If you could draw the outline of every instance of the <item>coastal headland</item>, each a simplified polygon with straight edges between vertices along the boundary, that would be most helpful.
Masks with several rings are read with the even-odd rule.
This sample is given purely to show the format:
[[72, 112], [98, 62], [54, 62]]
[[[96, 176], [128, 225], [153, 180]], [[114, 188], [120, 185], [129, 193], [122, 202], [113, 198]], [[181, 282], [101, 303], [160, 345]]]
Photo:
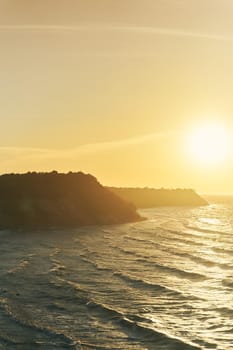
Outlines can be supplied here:
[[80, 172], [75, 173], [71, 172], [65, 174], [54, 171], [48, 173], [29, 172], [24, 174], [6, 174], [0, 176], [0, 228], [27, 227], [32, 228], [53, 227], [75, 227], [91, 225], [121, 224], [123, 223], [139, 221], [143, 219], [137, 211], [137, 208], [144, 208], [160, 206], [197, 205], [205, 205], [208, 203], [192, 190], [179, 189], [175, 190], [138, 188], [110, 188], [102, 186], [94, 176]]

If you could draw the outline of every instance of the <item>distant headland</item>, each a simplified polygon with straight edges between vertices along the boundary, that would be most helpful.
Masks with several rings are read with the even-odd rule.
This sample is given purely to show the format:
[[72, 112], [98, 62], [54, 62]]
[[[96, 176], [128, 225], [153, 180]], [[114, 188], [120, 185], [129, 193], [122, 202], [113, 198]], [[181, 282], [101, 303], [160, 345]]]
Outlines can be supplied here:
[[168, 189], [138, 188], [126, 188], [108, 187], [111, 191], [120, 197], [134, 204], [138, 208], [146, 208], [164, 206], [201, 206], [209, 204], [205, 199], [198, 195], [194, 190], [190, 189]]
[[54, 171], [49, 173], [41, 173], [31, 172], [24, 174], [6, 174], [0, 176], [0, 228], [31, 227], [75, 227], [87, 225], [118, 224], [142, 220], [134, 205], [125, 201], [111, 191], [101, 185], [96, 178], [91, 175], [82, 173], [83, 172], [63, 174]]

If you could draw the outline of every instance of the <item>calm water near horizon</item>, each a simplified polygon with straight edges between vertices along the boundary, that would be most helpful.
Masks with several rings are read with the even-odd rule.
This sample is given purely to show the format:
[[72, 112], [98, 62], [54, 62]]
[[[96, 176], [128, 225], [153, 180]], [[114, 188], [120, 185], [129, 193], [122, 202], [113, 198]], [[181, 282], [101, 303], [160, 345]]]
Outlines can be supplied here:
[[145, 221], [132, 224], [64, 230], [26, 232], [0, 231], [0, 349], [38, 350], [67, 349], [159, 350], [186, 349], [209, 349], [228, 350], [233, 348], [233, 197], [227, 199], [216, 197], [209, 206], [192, 208], [177, 207], [140, 210], [142, 215], [149, 218]]

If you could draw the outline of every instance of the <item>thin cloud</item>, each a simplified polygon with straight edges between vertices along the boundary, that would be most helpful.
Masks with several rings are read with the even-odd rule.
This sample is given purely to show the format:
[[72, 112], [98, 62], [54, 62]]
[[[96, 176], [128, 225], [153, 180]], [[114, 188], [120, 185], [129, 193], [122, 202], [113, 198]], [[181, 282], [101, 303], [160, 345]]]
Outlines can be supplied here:
[[191, 38], [212, 40], [223, 41], [233, 41], [232, 37], [217, 35], [205, 33], [193, 32], [182, 30], [170, 28], [157, 27], [147, 26], [130, 26], [108, 25], [79, 25], [75, 26], [63, 25], [0, 25], [0, 32], [24, 31], [33, 32], [64, 32], [62, 33], [71, 32], [86, 32], [90, 31], [111, 32], [122, 32], [147, 34], [154, 35], [158, 35], [178, 37], [187, 37]]
[[17, 147], [0, 147], [0, 159], [2, 155], [3, 156], [8, 155], [10, 159], [19, 158], [27, 159], [52, 158], [50, 159], [63, 158], [73, 158], [81, 156], [89, 155], [93, 155], [99, 153], [112, 150], [119, 149], [133, 145], [138, 145], [152, 141], [155, 141], [167, 137], [173, 132], [169, 132], [154, 133], [126, 139], [113, 141], [109, 142], [103, 142], [87, 144], [81, 145], [75, 148], [67, 149], [52, 149]]
[[167, 36], [196, 38], [199, 39], [205, 39], [223, 41], [233, 41], [233, 38], [224, 36], [208, 34], [206, 33], [193, 32], [176, 29], [168, 28], [156, 27], [152, 27], [143, 26], [139, 27], [122, 27], [122, 30], [130, 31], [134, 32], [150, 34], [161, 35]]

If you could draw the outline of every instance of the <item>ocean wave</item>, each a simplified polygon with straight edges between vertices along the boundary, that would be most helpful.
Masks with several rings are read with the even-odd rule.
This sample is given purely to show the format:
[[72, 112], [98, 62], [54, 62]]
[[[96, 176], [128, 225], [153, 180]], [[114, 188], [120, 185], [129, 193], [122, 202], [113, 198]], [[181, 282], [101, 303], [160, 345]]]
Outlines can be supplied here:
[[18, 272], [26, 268], [29, 264], [29, 260], [22, 260], [17, 266], [9, 270], [8, 271], [9, 274], [13, 274]]
[[[185, 244], [197, 246], [202, 246], [204, 242], [197, 241], [196, 239], [200, 237], [196, 235], [185, 231], [186, 230], [181, 230], [180, 228], [174, 229], [162, 227], [158, 227], [160, 228], [157, 230], [149, 231], [150, 238], [140, 238], [135, 236], [127, 235], [124, 236], [126, 239], [133, 240], [145, 243], [149, 241], [153, 244], [158, 243], [160, 239], [167, 241], [171, 244], [173, 241], [178, 242]], [[145, 236], [145, 232], [143, 232], [144, 237]]]
[[159, 242], [155, 242], [149, 239], [143, 239], [126, 235], [125, 238], [128, 240], [136, 241], [141, 243], [142, 242], [147, 245], [155, 247], [157, 251], [158, 250], [171, 254], [175, 257], [178, 256], [188, 259], [201, 264], [208, 267], [217, 266], [228, 269], [232, 269], [229, 267], [228, 263], [221, 263], [205, 258], [201, 257], [197, 255], [193, 255], [190, 250], [190, 252], [186, 252], [182, 250], [177, 247], [172, 247], [171, 249], [171, 244], [167, 245], [163, 243]]
[[[219, 313], [220, 315], [226, 317], [227, 315], [229, 319], [232, 320], [233, 313], [233, 309], [229, 307], [225, 306], [227, 307], [217, 307], [212, 310], [215, 311]], [[217, 325], [218, 328], [221, 325]]]
[[51, 251], [52, 252], [48, 255], [51, 257], [53, 257], [57, 255], [61, 252], [61, 249], [56, 247]]
[[194, 280], [204, 280], [208, 278], [206, 275], [192, 271], [187, 271], [183, 269], [182, 270], [176, 267], [172, 266], [165, 265], [154, 260], [151, 260], [157, 256], [153, 256], [152, 258], [139, 253], [134, 252], [130, 250], [128, 250], [119, 246], [113, 246], [114, 248], [115, 249], [120, 251], [125, 254], [130, 255], [132, 255], [137, 258], [137, 261], [142, 263], [150, 267], [154, 266], [155, 267], [161, 270], [166, 271], [170, 273], [172, 273], [179, 277]]
[[[154, 265], [160, 269], [169, 273], [171, 273], [177, 276], [178, 277], [187, 279], [192, 281], [195, 280], [202, 281], [208, 279], [208, 276], [205, 275], [197, 272], [191, 271], [189, 271], [175, 267], [164, 265], [157, 262], [153, 262]], [[145, 263], [148, 264], [148, 262]], [[151, 262], [150, 263], [151, 265]]]
[[136, 276], [133, 276], [127, 275], [122, 272], [115, 272], [114, 275], [123, 280], [135, 288], [146, 289], [148, 289], [154, 292], [158, 292], [158, 293], [162, 292], [165, 293], [171, 297], [171, 296], [175, 297], [180, 300], [183, 300], [188, 299], [189, 301], [194, 300], [203, 300], [192, 295], [186, 295], [180, 291], [160, 284], [153, 283], [144, 279], [142, 279]]
[[167, 231], [173, 235], [166, 235], [163, 239], [170, 242], [170, 245], [174, 240], [174, 242], [178, 242], [184, 245], [191, 246], [191, 247], [194, 246], [198, 247], [205, 246], [205, 244], [204, 242], [196, 241], [198, 240], [193, 240], [185, 238], [182, 237], [182, 232], [177, 233], [176, 237], [174, 234], [174, 231], [169, 230]]
[[221, 252], [219, 253], [223, 253], [231, 256], [232, 258], [233, 253], [233, 249], [228, 248], [224, 247], [219, 247], [219, 246], [217, 247], [212, 247], [212, 250], [217, 252], [217, 253]]
[[96, 269], [100, 271], [108, 271], [112, 272], [112, 269], [108, 267], [102, 266], [98, 263], [95, 261], [93, 261], [83, 256], [81, 256], [81, 260], [86, 263], [90, 265]]
[[[189, 225], [184, 226], [188, 229], [196, 231], [203, 233], [207, 233], [213, 235], [225, 235], [229, 236], [230, 234], [230, 233], [223, 231], [216, 230], [203, 228], [195, 226]], [[207, 237], [209, 236], [204, 236]]]
[[[35, 317], [31, 317], [23, 310], [21, 306], [15, 304], [7, 298], [0, 298], [0, 308], [4, 313], [11, 321], [16, 323], [33, 331], [39, 332], [45, 335], [47, 343], [53, 343], [54, 341], [59, 345], [64, 347], [68, 349], [72, 348], [76, 350], [82, 349], [79, 346], [80, 341], [76, 341], [66, 334], [59, 331], [48, 326], [44, 326], [38, 322]], [[36, 346], [36, 342], [34, 345]]]
[[111, 322], [115, 323], [121, 326], [130, 336], [135, 339], [140, 339], [143, 343], [147, 343], [154, 344], [155, 347], [162, 346], [168, 350], [179, 349], [186, 350], [190, 350], [199, 349], [201, 348], [193, 344], [187, 342], [183, 340], [159, 331], [154, 328], [153, 325], [149, 325], [150, 320], [144, 318], [140, 318], [144, 321], [138, 322], [132, 320], [126, 315], [106, 305], [93, 301], [88, 303], [89, 308], [96, 310], [100, 312], [102, 316], [111, 320]]
[[34, 254], [28, 254], [26, 258], [21, 260], [20, 261], [17, 265], [18, 266], [16, 266], [12, 268], [7, 271], [8, 274], [14, 274], [20, 272], [28, 267], [31, 261], [31, 259], [36, 255]]
[[3, 345], [5, 346], [5, 349], [13, 349], [11, 348], [15, 349], [17, 345], [17, 342], [10, 338], [5, 334], [0, 334], [0, 346]]
[[223, 285], [230, 288], [233, 288], [233, 278], [225, 278], [227, 279], [223, 279], [222, 282]]
[[65, 267], [59, 260], [55, 259], [51, 259], [52, 265], [53, 265], [51, 269], [50, 268], [49, 272], [53, 272], [58, 273], [62, 270], [65, 270]]
[[125, 317], [119, 321], [121, 325], [122, 325], [132, 332], [132, 335], [136, 338], [142, 337], [145, 341], [154, 344], [158, 348], [169, 350], [194, 350], [201, 349], [199, 346], [185, 340], [177, 338], [168, 334], [162, 332], [151, 327], [146, 326], [142, 323], [132, 321]]

